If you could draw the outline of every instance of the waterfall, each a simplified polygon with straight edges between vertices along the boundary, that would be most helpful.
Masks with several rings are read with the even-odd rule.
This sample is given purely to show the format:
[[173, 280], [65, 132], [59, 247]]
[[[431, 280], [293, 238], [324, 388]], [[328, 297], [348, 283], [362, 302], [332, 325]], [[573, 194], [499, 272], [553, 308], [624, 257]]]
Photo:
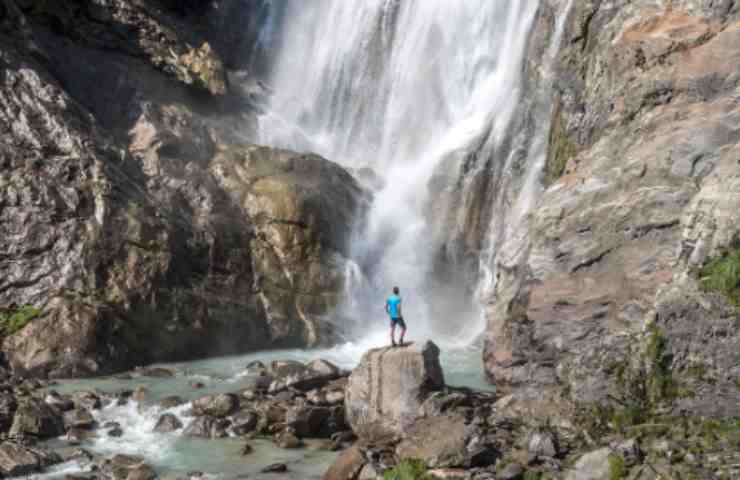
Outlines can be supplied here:
[[[383, 303], [393, 285], [401, 287], [405, 315], [416, 338], [427, 335], [444, 344], [465, 345], [483, 331], [485, 323], [479, 305], [466, 291], [486, 295], [493, 287], [495, 250], [504, 231], [502, 222], [514, 219], [508, 212], [514, 185], [521, 190], [525, 178], [536, 178], [539, 159], [525, 160], [524, 173], [511, 173], [532, 148], [521, 121], [524, 63], [529, 33], [538, 10], [539, 0], [500, 1], [496, 0], [283, 0], [281, 7], [280, 45], [273, 54], [268, 82], [274, 94], [259, 123], [259, 141], [268, 145], [315, 152], [354, 171], [369, 168], [383, 180], [365, 222], [356, 228], [348, 281], [352, 288], [341, 315], [350, 319], [350, 335], [386, 334]], [[481, 245], [457, 249], [469, 221], [471, 205], [481, 202]], [[473, 281], [439, 275], [440, 256], [455, 269], [471, 251], [477, 258]], [[532, 200], [528, 199], [513, 201], [520, 206]], [[525, 194], [533, 197], [535, 188]]]

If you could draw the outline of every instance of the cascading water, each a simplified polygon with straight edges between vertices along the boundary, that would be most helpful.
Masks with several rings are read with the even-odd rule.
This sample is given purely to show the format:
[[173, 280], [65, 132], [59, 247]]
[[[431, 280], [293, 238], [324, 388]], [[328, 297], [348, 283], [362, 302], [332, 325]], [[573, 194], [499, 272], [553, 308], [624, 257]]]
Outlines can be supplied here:
[[[382, 304], [392, 285], [401, 286], [406, 316], [411, 322], [415, 337], [430, 336], [443, 344], [466, 345], [483, 330], [484, 320], [471, 298], [463, 298], [465, 288], [440, 288], [433, 283], [435, 262], [445, 240], [433, 227], [428, 214], [436, 193], [429, 190], [430, 181], [447, 165], [459, 163], [485, 145], [489, 156], [512, 134], [511, 127], [521, 99], [523, 62], [529, 31], [538, 8], [538, 0], [509, 1], [473, 0], [454, 2], [447, 0], [287, 0], [282, 6], [281, 46], [274, 54], [269, 84], [275, 92], [268, 111], [260, 120], [260, 142], [303, 151], [313, 151], [353, 169], [368, 167], [384, 179], [384, 187], [375, 193], [374, 202], [365, 223], [357, 229], [352, 255], [364, 274], [353, 271], [352, 290], [342, 317], [355, 319], [353, 337], [385, 337]], [[462, 183], [466, 184], [466, 175], [457, 168], [447, 174]]]

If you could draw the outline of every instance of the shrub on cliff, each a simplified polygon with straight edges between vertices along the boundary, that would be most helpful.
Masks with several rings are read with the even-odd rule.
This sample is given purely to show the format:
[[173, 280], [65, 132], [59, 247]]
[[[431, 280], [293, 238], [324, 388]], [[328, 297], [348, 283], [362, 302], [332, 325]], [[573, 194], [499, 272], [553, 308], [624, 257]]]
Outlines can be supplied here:
[[27, 305], [13, 312], [0, 313], [0, 324], [7, 335], [11, 335], [21, 330], [32, 320], [40, 315], [40, 311], [32, 306]]
[[735, 246], [720, 257], [716, 258], [711, 261], [699, 271], [699, 282], [704, 290], [718, 292], [726, 296], [731, 303], [736, 306], [740, 306], [740, 246]]

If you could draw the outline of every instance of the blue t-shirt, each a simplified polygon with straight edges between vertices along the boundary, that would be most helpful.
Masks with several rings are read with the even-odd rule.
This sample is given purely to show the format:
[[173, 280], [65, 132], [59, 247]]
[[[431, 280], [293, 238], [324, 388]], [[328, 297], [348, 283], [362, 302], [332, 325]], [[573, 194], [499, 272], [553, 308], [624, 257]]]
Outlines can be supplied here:
[[388, 298], [387, 302], [388, 312], [391, 318], [400, 318], [401, 316], [399, 312], [399, 307], [401, 303], [401, 296], [393, 295]]

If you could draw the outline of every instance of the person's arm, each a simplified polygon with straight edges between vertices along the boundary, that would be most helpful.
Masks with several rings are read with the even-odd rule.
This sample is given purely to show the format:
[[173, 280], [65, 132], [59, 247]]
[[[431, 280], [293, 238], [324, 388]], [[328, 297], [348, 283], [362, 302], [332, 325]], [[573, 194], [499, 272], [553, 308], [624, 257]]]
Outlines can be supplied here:
[[385, 310], [388, 315], [390, 312], [389, 307], [389, 303], [390, 302], [386, 301], [385, 306]]
[[400, 299], [397, 305], [397, 311], [399, 318], [401, 318], [403, 317], [402, 312], [402, 302]]

